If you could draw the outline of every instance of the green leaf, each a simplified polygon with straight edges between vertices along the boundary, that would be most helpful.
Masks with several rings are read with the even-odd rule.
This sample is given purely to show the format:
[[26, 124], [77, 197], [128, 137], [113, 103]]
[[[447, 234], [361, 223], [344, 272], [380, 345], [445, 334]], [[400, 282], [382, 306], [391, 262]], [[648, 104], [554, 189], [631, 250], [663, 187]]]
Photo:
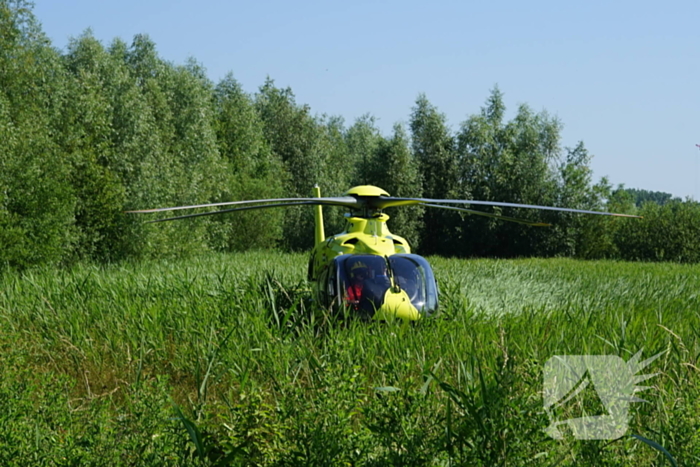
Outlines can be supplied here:
[[677, 467], [678, 464], [671, 454], [662, 446], [654, 441], [637, 434], [634, 434], [630, 437], [640, 440], [648, 445], [664, 454], [665, 456], [674, 467]]

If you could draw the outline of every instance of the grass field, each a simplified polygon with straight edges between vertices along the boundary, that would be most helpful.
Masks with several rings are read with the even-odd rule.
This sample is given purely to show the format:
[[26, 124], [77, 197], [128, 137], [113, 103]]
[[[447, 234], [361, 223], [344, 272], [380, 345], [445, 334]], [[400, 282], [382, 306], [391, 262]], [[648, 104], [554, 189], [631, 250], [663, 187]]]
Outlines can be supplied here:
[[[563, 260], [463, 260], [432, 258], [441, 291], [440, 315], [416, 324], [337, 322], [312, 313], [304, 277], [307, 257], [273, 252], [210, 256], [184, 261], [10, 273], [0, 278], [0, 465], [515, 465], [658, 466], [662, 465], [700, 465], [700, 266]], [[543, 407], [543, 368], [552, 355], [616, 355], [627, 361], [641, 349], [643, 359], [665, 352], [642, 373], [658, 373], [639, 396], [649, 401], [631, 404], [628, 434], [617, 440], [552, 439], [544, 432], [550, 421]], [[568, 418], [601, 413], [594, 392], [585, 392], [559, 415]]]

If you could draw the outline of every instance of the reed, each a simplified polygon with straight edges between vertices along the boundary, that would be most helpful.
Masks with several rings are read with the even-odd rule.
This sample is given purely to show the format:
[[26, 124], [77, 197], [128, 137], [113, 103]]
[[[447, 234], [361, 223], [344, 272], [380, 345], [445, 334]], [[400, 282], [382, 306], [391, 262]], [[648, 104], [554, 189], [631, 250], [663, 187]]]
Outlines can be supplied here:
[[[585, 262], [565, 259], [481, 260], [431, 259], [442, 290], [440, 314], [409, 326], [396, 323], [365, 323], [312, 313], [313, 303], [304, 280], [306, 256], [268, 252], [210, 255], [177, 262], [128, 263], [104, 267], [82, 265], [69, 270], [43, 269], [0, 277], [0, 465], [615, 465], [696, 465], [700, 463], [700, 332], [700, 266], [665, 263]], [[549, 424], [542, 397], [544, 363], [554, 355], [615, 355], [627, 360], [642, 348], [644, 358], [665, 351], [646, 373], [659, 373], [640, 396], [650, 402], [632, 404], [628, 434], [617, 441], [553, 440], [543, 432]], [[587, 413], [596, 408], [585, 398], [571, 409]]]

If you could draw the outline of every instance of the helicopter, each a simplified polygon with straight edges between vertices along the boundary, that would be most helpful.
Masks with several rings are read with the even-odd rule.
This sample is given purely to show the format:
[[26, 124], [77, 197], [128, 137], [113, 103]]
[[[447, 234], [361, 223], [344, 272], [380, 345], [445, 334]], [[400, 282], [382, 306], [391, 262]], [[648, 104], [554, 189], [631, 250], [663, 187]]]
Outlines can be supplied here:
[[[458, 205], [512, 207], [622, 217], [637, 218], [641, 216], [568, 208], [490, 201], [393, 197], [377, 186], [364, 185], [353, 187], [339, 197], [322, 197], [317, 184], [311, 198], [283, 198], [235, 201], [163, 208], [127, 211], [141, 214], [205, 208], [233, 207], [148, 221], [153, 223], [248, 210], [307, 205], [314, 206], [315, 242], [308, 264], [308, 280], [312, 285], [314, 298], [323, 308], [349, 310], [364, 320], [391, 320], [416, 321], [437, 311], [439, 290], [437, 281], [430, 265], [426, 259], [412, 252], [407, 240], [390, 232], [387, 226], [388, 216], [383, 210], [390, 207], [418, 205], [434, 208], [451, 210], [534, 226], [549, 226], [551, 225], [467, 208]], [[322, 206], [335, 206], [347, 208], [345, 231], [326, 238], [323, 222]]]

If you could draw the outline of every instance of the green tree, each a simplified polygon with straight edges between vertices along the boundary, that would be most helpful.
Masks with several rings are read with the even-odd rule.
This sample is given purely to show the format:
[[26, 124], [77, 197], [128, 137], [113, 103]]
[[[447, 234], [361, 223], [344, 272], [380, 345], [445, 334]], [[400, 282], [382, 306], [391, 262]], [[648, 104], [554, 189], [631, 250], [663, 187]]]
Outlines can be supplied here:
[[[252, 98], [244, 92], [240, 84], [229, 73], [216, 87], [214, 94], [216, 117], [216, 131], [219, 150], [227, 165], [227, 180], [220, 189], [219, 201], [274, 198], [285, 197], [286, 173], [279, 157], [273, 153], [265, 139], [262, 122], [256, 109]], [[268, 210], [240, 212], [225, 216], [217, 216], [212, 224], [211, 235], [214, 247], [218, 249], [235, 250], [274, 246], [282, 238], [283, 210]], [[255, 236], [249, 233], [256, 232]]]
[[74, 241], [73, 214], [75, 199], [68, 181], [70, 169], [53, 138], [53, 124], [60, 113], [60, 99], [64, 92], [65, 79], [59, 56], [42, 32], [31, 11], [31, 4], [22, 0], [14, 1], [0, 0], [0, 245], [0, 269], [7, 266], [21, 268], [39, 264], [54, 264], [66, 259]]
[[377, 185], [386, 189], [381, 184], [381, 179], [378, 175], [376, 160], [373, 156], [377, 151], [380, 144], [383, 140], [382, 136], [376, 125], [376, 119], [370, 115], [366, 114], [356, 120], [354, 124], [345, 132], [345, 140], [348, 150], [348, 158], [351, 162], [353, 173], [350, 185], [354, 186], [363, 185]]
[[[612, 239], [609, 232], [611, 219], [603, 216], [593, 216], [561, 212], [552, 216], [554, 225], [552, 229], [553, 235], [557, 236], [558, 254], [588, 258], [602, 258], [609, 257], [615, 253], [612, 247]], [[559, 165], [559, 188], [557, 205], [569, 208], [589, 210], [604, 210], [604, 200], [609, 192], [604, 178], [598, 185], [592, 185], [592, 171], [589, 166], [591, 158], [583, 143], [579, 142], [575, 148], [567, 148], [567, 154], [565, 160]]]
[[[175, 66], [159, 59], [154, 44], [147, 36], [137, 35], [123, 57], [147, 110], [137, 125], [138, 130], [149, 129], [151, 135], [133, 141], [140, 156], [137, 172], [127, 185], [128, 207], [139, 207], [185, 205], [216, 200], [225, 180], [225, 167], [218, 152], [214, 122], [214, 112], [212, 99], [213, 85], [205, 76], [202, 67], [191, 61], [184, 66]], [[207, 247], [208, 227], [213, 219], [204, 218], [142, 226], [138, 233], [144, 254], [150, 256], [193, 254]], [[114, 54], [123, 53], [118, 48]]]
[[652, 202], [645, 203], [639, 212], [643, 219], [618, 219], [620, 225], [615, 231], [614, 239], [620, 258], [626, 260], [694, 262], [700, 261], [700, 238], [697, 234], [700, 229], [700, 204], [692, 201], [673, 201], [662, 205]]
[[69, 180], [76, 196], [75, 218], [77, 238], [74, 254], [77, 258], [91, 259], [104, 261], [120, 258], [126, 240], [120, 235], [124, 220], [125, 190], [118, 172], [114, 172], [114, 164], [120, 157], [112, 141], [112, 134], [114, 130], [113, 114], [112, 89], [124, 72], [99, 42], [88, 32], [69, 43], [67, 54], [63, 57], [68, 76], [61, 114], [56, 123], [56, 140], [71, 168]]
[[[445, 116], [430, 103], [425, 95], [421, 94], [417, 99], [410, 118], [410, 125], [412, 140], [412, 149], [422, 174], [422, 192], [424, 197], [434, 199], [454, 198], [457, 194], [457, 186], [458, 174], [454, 140], [447, 125]], [[453, 243], [455, 239], [455, 233], [460, 221], [460, 216], [452, 211], [430, 209], [425, 211], [424, 226], [420, 242], [425, 254], [454, 254]]]
[[[324, 116], [316, 119], [319, 129], [319, 138], [316, 147], [317, 157], [323, 158], [322, 173], [322, 181], [319, 185], [322, 189], [322, 195], [333, 196], [341, 195], [354, 185], [353, 180], [355, 161], [349, 153], [343, 119], [339, 116]], [[343, 214], [347, 212], [347, 208], [324, 207], [324, 224], [327, 234], [334, 234], [342, 231], [345, 225], [345, 219]]]
[[71, 166], [70, 182], [77, 197], [75, 215], [78, 238], [76, 252], [79, 257], [108, 261], [134, 256], [183, 255], [206, 248], [206, 227], [212, 220], [200, 220], [153, 225], [145, 225], [142, 219], [122, 214], [125, 209], [199, 203], [214, 199], [224, 180], [213, 127], [212, 86], [197, 63], [190, 62], [183, 66], [173, 66], [158, 58], [153, 42], [145, 36], [136, 36], [130, 48], [116, 40], [107, 51], [89, 32], [70, 42], [64, 61], [71, 79], [65, 96], [63, 110], [57, 125], [57, 139]]
[[681, 199], [677, 197], [673, 197], [673, 195], [669, 193], [639, 189], [635, 189], [627, 188], [626, 191], [632, 196], [637, 207], [641, 207], [646, 202], [653, 202], [662, 205], [672, 201], [681, 201]]
[[[374, 183], [383, 188], [392, 196], [403, 197], [422, 197], [422, 182], [418, 163], [411, 152], [407, 133], [402, 125], [396, 124], [393, 130], [393, 136], [389, 139], [382, 138], [375, 150], [372, 159]], [[423, 227], [422, 220], [424, 208], [417, 206], [393, 208], [389, 213], [391, 215], [390, 226], [391, 231], [407, 239], [414, 250], [420, 247], [420, 233]]]
[[[527, 204], [552, 205], [558, 201], [557, 165], [561, 150], [559, 143], [561, 124], [557, 119], [549, 117], [546, 111], [535, 115], [527, 105], [521, 105], [514, 119], [504, 123], [505, 106], [502, 93], [495, 87], [480, 114], [470, 117], [462, 124], [457, 143], [461, 171], [459, 192], [462, 197], [490, 201], [500, 201]], [[555, 242], [556, 236], [544, 229], [539, 229], [524, 225], [484, 219], [473, 216], [466, 218], [462, 239], [463, 255], [512, 256], [548, 255], [561, 253], [561, 242]], [[492, 210], [497, 213], [533, 221], [551, 221], [556, 219], [556, 215], [528, 209], [504, 208]]]
[[[298, 105], [290, 88], [278, 89], [269, 78], [255, 97], [255, 103], [264, 124], [265, 137], [274, 154], [281, 159], [288, 174], [287, 192], [289, 197], [310, 197], [312, 186], [318, 183], [324, 195], [337, 195], [344, 187], [345, 180], [337, 175], [333, 166], [328, 160], [338, 156], [334, 150], [329, 153], [333, 141], [339, 141], [338, 120], [326, 122], [318, 120], [311, 115], [309, 106]], [[285, 212], [284, 235], [284, 245], [292, 250], [307, 249], [313, 246], [313, 211], [305, 206], [294, 208], [287, 208]], [[326, 226], [329, 231], [338, 227], [335, 216], [330, 215]]]

